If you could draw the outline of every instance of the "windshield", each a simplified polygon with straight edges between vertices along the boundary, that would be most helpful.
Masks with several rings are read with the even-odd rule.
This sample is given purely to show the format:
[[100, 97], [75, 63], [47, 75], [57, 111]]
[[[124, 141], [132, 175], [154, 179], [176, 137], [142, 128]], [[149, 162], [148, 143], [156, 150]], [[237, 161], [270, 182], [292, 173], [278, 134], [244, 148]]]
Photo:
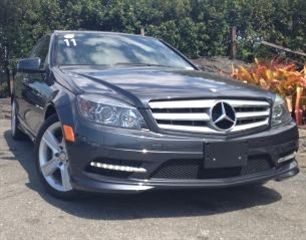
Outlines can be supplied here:
[[194, 69], [189, 63], [163, 43], [155, 39], [151, 38], [134, 35], [95, 33], [68, 33], [56, 36], [54, 60], [57, 65], [99, 65], [112, 66], [116, 65], [159, 66], [171, 67], [187, 69]]

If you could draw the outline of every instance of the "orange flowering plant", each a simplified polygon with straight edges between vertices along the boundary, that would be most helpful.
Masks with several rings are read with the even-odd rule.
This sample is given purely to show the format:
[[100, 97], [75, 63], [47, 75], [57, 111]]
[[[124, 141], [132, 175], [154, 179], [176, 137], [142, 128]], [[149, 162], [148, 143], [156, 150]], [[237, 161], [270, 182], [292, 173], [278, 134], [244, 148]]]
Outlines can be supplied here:
[[288, 64], [282, 63], [276, 60], [268, 61], [259, 61], [255, 58], [255, 63], [250, 67], [246, 67], [240, 66], [237, 68], [233, 68], [231, 75], [233, 78], [244, 81], [248, 83], [258, 85], [264, 89], [271, 90], [276, 92], [284, 97], [288, 96], [292, 96], [296, 91], [298, 87], [306, 88], [306, 64], [302, 71], [297, 71], [295, 64]]

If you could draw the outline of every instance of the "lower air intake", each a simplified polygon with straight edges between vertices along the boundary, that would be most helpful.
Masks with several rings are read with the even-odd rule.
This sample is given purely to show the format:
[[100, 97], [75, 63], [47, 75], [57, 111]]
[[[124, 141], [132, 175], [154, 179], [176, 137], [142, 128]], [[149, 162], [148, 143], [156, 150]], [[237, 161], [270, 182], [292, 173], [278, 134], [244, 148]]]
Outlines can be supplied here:
[[267, 156], [255, 156], [253, 157], [249, 157], [247, 165], [242, 167], [221, 168], [217, 168], [207, 169], [203, 168], [203, 160], [201, 159], [172, 160], [166, 162], [159, 167], [151, 176], [151, 178], [166, 179], [186, 180], [215, 179], [235, 177], [259, 173], [267, 170], [271, 170], [273, 167]]

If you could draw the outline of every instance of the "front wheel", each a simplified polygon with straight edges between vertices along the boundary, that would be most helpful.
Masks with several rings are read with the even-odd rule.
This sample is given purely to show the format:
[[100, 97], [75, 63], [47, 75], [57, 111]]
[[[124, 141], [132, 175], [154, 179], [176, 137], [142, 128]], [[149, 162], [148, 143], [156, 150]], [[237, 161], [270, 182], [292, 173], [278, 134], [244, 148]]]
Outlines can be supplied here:
[[63, 136], [62, 127], [56, 115], [53, 115], [46, 120], [39, 132], [35, 146], [36, 162], [38, 174], [46, 190], [54, 196], [61, 199], [71, 200], [75, 198], [77, 194], [77, 190], [74, 190], [70, 182], [69, 161], [65, 140]]

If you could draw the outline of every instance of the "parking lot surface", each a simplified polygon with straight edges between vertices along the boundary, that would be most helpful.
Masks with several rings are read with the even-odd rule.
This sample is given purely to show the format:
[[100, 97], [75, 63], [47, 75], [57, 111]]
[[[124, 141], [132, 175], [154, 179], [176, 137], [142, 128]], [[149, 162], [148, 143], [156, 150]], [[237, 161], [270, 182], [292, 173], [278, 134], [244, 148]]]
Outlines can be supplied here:
[[[291, 179], [283, 182], [272, 181], [261, 187], [243, 187], [227, 189], [191, 191], [174, 191], [152, 192], [135, 195], [96, 195], [71, 202], [65, 202], [54, 198], [45, 193], [38, 181], [34, 169], [33, 146], [31, 142], [15, 142], [10, 138], [9, 120], [0, 120], [0, 240], [29, 239], [88, 239], [92, 240], [97, 239], [139, 239], [143, 240], [148, 239], [188, 239], [192, 240], [229, 239], [291, 239], [306, 240], [306, 169], [302, 168], [301, 174]], [[303, 163], [305, 155], [301, 155], [298, 160]]]

